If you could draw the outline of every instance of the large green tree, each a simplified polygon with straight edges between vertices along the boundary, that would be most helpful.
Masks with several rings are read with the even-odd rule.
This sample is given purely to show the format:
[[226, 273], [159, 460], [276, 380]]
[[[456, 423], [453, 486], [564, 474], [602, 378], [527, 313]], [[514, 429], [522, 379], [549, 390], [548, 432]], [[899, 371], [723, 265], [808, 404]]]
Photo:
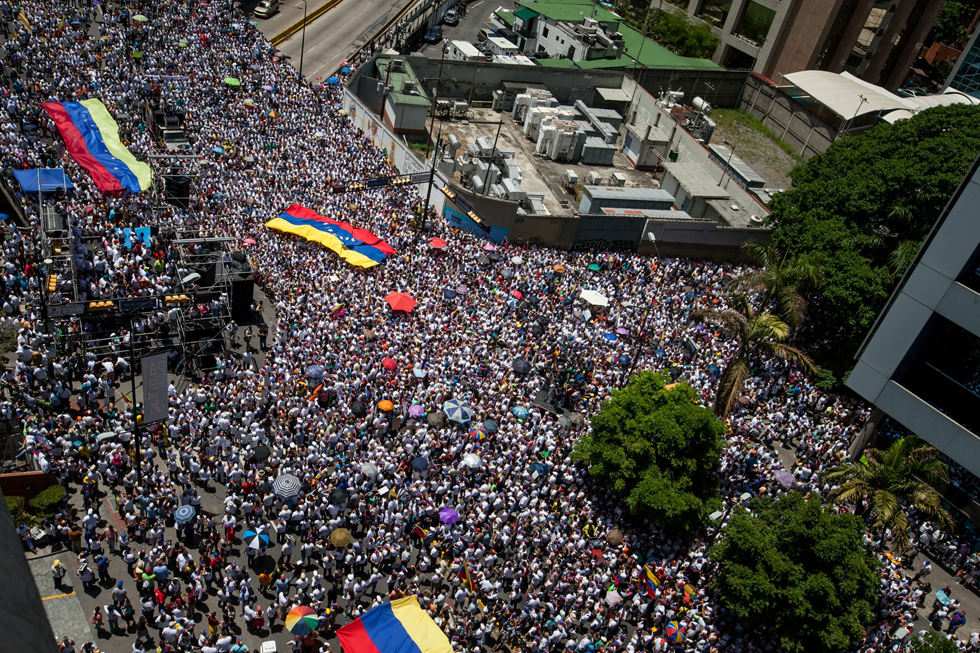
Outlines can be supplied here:
[[753, 500], [750, 511], [740, 506], [735, 508], [721, 542], [710, 550], [710, 557], [719, 564], [719, 574], [713, 585], [724, 605], [749, 627], [766, 627], [777, 635], [783, 648], [790, 653], [836, 653], [849, 647], [850, 642], [859, 637], [873, 616], [879, 582], [877, 559], [863, 545], [863, 524], [857, 516], [825, 510], [816, 496], [805, 497], [798, 492], [792, 492], [777, 499], [764, 498]]
[[914, 434], [893, 442], [888, 449], [866, 449], [863, 461], [844, 463], [828, 471], [824, 477], [827, 482], [839, 484], [829, 498], [834, 501], [849, 503], [868, 497], [873, 528], [879, 532], [887, 528], [892, 530], [894, 544], [900, 552], [909, 549], [908, 521], [904, 506], [910, 505], [944, 527], [952, 527], [953, 517], [943, 508], [940, 494], [929, 484], [948, 480], [948, 466], [938, 458], [939, 451]]
[[680, 383], [668, 388], [666, 379], [660, 374], [648, 372], [632, 377], [626, 388], [615, 391], [592, 420], [590, 434], [582, 438], [573, 453], [573, 460], [588, 464], [590, 475], [623, 498], [632, 514], [651, 518], [653, 523], [675, 533], [685, 535], [694, 531], [708, 514], [721, 507], [717, 492], [722, 438], [727, 427], [707, 409], [699, 405], [695, 391], [688, 384]]
[[811, 347], [817, 363], [840, 379], [853, 367], [853, 358], [909, 259], [908, 252], [918, 248], [980, 150], [980, 107], [955, 105], [929, 109], [894, 124], [883, 123], [859, 135], [841, 138], [827, 150], [792, 170], [793, 188], [776, 196], [771, 204], [774, 248], [792, 255], [809, 254], [825, 275], [816, 293], [819, 306], [809, 316], [800, 336]]

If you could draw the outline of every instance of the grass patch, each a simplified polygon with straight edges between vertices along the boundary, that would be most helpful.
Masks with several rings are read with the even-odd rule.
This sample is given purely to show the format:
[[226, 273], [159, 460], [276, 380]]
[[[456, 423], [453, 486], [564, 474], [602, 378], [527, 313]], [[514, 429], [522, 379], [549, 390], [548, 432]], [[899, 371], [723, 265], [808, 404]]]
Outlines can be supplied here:
[[425, 160], [428, 154], [427, 150], [432, 150], [426, 143], [419, 143], [411, 142], [407, 144], [409, 147], [420, 159]]
[[802, 163], [806, 160], [787, 143], [776, 135], [760, 120], [742, 110], [736, 109], [715, 109], [711, 114], [711, 119], [728, 131], [734, 133], [736, 125], [742, 125], [755, 131], [772, 141], [798, 163]]

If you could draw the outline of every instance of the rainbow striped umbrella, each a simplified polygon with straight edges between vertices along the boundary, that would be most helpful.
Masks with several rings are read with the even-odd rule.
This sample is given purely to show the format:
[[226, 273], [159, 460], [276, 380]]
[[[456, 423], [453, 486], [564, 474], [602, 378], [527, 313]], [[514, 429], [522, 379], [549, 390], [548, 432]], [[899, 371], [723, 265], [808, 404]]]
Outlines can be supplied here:
[[665, 628], [665, 634], [667, 639], [675, 643], [684, 641], [685, 632], [679, 625], [677, 621], [670, 621]]
[[294, 635], [303, 636], [310, 634], [318, 627], [318, 617], [315, 610], [306, 606], [298, 606], [290, 610], [286, 616], [284, 621], [286, 629]]
[[481, 440], [487, 438], [487, 429], [482, 424], [476, 427], [475, 427], [470, 430], [470, 436], [474, 438]]

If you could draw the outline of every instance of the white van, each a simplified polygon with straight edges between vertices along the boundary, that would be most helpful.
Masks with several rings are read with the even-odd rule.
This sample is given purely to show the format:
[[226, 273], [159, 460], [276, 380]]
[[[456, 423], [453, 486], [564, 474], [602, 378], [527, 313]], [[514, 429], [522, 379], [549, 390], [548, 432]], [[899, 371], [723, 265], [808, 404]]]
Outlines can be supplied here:
[[446, 56], [448, 60], [467, 61], [486, 61], [487, 57], [480, 52], [471, 42], [458, 41], [451, 41], [446, 51]]
[[279, 7], [279, 0], [261, 0], [260, 4], [255, 9], [253, 13], [255, 17], [262, 18], [269, 18], [277, 12]]
[[489, 37], [484, 45], [485, 48], [494, 55], [499, 55], [512, 56], [520, 54], [518, 47], [506, 39], [498, 37]]

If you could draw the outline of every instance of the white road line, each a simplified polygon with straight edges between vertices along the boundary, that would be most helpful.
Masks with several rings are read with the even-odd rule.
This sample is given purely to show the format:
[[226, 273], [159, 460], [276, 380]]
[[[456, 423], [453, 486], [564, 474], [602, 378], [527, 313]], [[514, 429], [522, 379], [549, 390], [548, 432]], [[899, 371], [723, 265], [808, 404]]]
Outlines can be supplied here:
[[480, 1], [471, 4], [467, 7], [468, 9], [472, 7], [476, 7], [483, 3], [484, 0], [478, 0]]

